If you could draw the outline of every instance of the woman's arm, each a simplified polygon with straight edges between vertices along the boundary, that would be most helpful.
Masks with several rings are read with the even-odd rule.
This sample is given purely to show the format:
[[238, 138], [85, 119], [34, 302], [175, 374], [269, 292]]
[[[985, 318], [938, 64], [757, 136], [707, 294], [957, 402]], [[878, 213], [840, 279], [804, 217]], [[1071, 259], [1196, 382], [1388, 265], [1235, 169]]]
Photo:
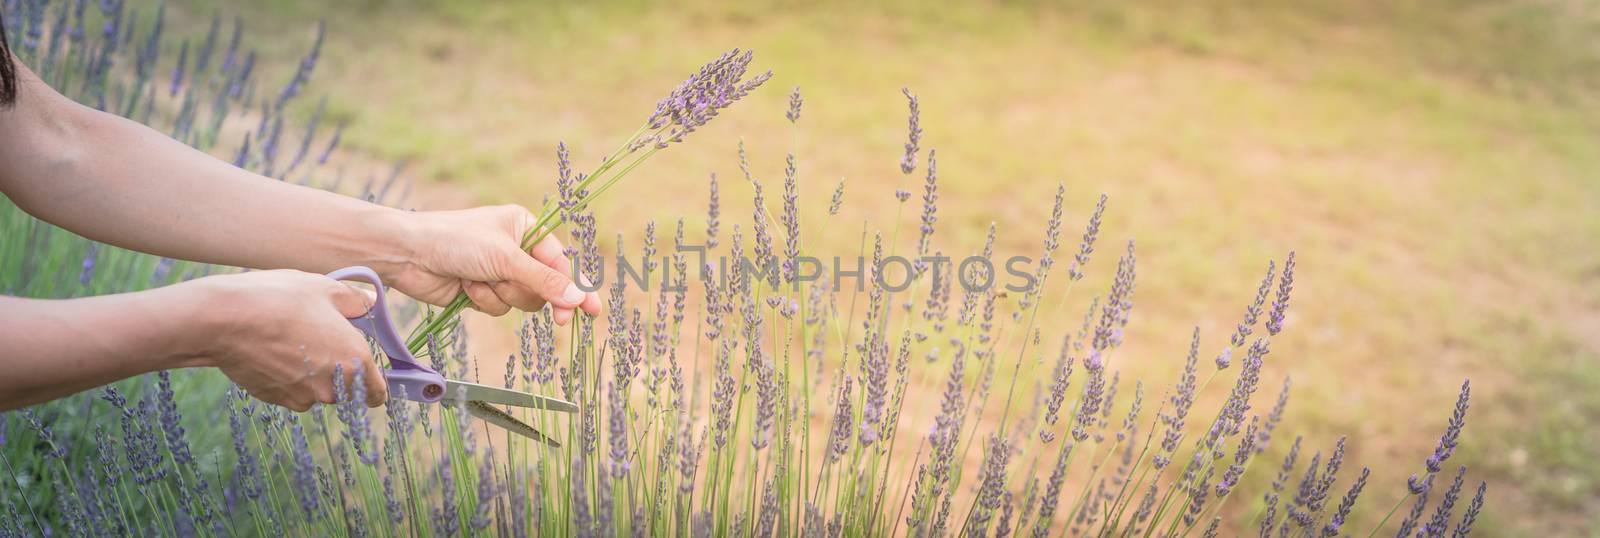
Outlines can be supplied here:
[[450, 301], [458, 291], [466, 291], [483, 310], [502, 314], [508, 307], [538, 308], [548, 301], [558, 308], [558, 322], [569, 320], [573, 306], [598, 313], [598, 296], [580, 293], [565, 274], [570, 268], [553, 239], [529, 255], [520, 251], [520, 237], [534, 222], [524, 209], [504, 207], [445, 213], [408, 213], [321, 190], [294, 185], [250, 173], [187, 146], [135, 122], [85, 107], [58, 94], [23, 67], [16, 106], [0, 110], [0, 189], [26, 212], [86, 237], [125, 248], [186, 260], [258, 268], [290, 268], [319, 273], [350, 265], [371, 266], [400, 291], [437, 305]]
[[292, 267], [320, 273], [355, 264], [389, 268], [404, 263], [411, 254], [395, 229], [404, 225], [399, 211], [341, 195], [266, 178], [228, 164], [125, 118], [93, 110], [61, 96], [23, 68], [17, 105], [0, 115], [0, 188], [20, 207], [39, 218], [101, 242], [173, 258], [246, 267]]
[[372, 299], [369, 294], [319, 275], [292, 271], [267, 271], [209, 277], [143, 292], [64, 300], [37, 300], [0, 297], [0, 366], [0, 411], [31, 405], [137, 375], [165, 369], [216, 366], [254, 397], [302, 412], [316, 402], [334, 403], [332, 375], [337, 365], [350, 382], [360, 373], [371, 406], [380, 404], [388, 394], [364, 339], [345, 319], [365, 313]]

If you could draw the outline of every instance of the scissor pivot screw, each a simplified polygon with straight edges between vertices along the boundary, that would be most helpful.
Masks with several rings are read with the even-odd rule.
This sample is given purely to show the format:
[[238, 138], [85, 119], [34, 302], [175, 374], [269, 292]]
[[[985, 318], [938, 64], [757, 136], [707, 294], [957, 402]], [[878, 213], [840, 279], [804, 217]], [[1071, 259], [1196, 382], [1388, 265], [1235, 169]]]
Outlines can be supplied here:
[[425, 397], [432, 399], [442, 396], [443, 390], [441, 386], [437, 384], [430, 384], [425, 387], [423, 392]]

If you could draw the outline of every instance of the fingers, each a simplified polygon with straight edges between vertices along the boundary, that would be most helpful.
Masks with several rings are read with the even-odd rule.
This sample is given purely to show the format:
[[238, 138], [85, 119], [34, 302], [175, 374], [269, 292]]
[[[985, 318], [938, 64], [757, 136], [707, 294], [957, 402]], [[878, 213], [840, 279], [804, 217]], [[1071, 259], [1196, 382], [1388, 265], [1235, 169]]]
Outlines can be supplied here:
[[295, 412], [299, 413], [308, 411], [316, 402], [313, 398], [307, 396], [302, 392], [286, 392], [282, 390], [259, 391], [255, 389], [245, 388], [245, 392], [251, 397], [269, 404], [278, 405]]
[[[570, 276], [578, 273], [573, 269], [571, 260], [565, 255], [564, 246], [554, 235], [548, 235], [532, 247], [528, 252], [534, 259], [564, 275]], [[597, 292], [590, 291], [585, 294], [580, 306], [583, 310], [591, 315], [599, 315], [601, 303]], [[589, 281], [583, 275], [579, 275], [579, 279], [588, 287]]]
[[378, 407], [388, 400], [388, 392], [387, 383], [375, 361], [367, 360], [362, 362], [364, 369], [362, 378], [366, 388], [366, 406], [371, 407]]
[[270, 400], [262, 400], [271, 403], [278, 403], [284, 407], [289, 409], [297, 413], [303, 413], [309, 410], [316, 402], [308, 398], [293, 398], [286, 401], [277, 402]]
[[565, 274], [518, 251], [508, 257], [508, 280], [527, 288], [549, 303], [559, 308], [574, 308], [584, 303], [588, 296]]
[[330, 280], [329, 293], [334, 305], [341, 315], [348, 319], [362, 316], [369, 312], [376, 301], [377, 297], [375, 291], [354, 287], [345, 283]]
[[462, 289], [472, 301], [475, 308], [493, 316], [499, 316], [509, 312], [510, 306], [498, 296], [490, 286], [482, 282], [468, 281], [463, 283]]
[[[582, 299], [574, 304], [567, 304], [550, 295], [547, 290], [542, 290], [533, 286], [524, 286], [524, 290], [533, 290], [544, 300], [537, 304], [530, 304], [531, 308], [520, 305], [503, 294], [499, 296], [510, 304], [524, 310], [531, 311], [542, 307], [543, 302], [551, 303], [556, 313], [555, 320], [564, 326], [572, 317], [571, 309], [577, 307], [592, 315], [599, 315], [601, 302], [598, 294], [592, 291], [584, 292]], [[570, 259], [565, 255], [564, 246], [555, 235], [547, 235], [526, 252], [547, 268], [567, 277], [566, 282], [572, 282], [572, 276], [577, 274]], [[513, 205], [503, 207], [514, 224], [515, 239], [520, 242], [537, 223], [537, 219], [523, 207]], [[588, 280], [579, 275], [579, 279], [587, 286]], [[563, 289], [563, 294], [569, 290]]]
[[514, 234], [514, 239], [520, 243], [523, 239], [537, 224], [537, 218], [527, 209], [518, 204], [501, 205], [495, 208], [504, 219], [504, 223], [509, 224], [509, 230]]
[[506, 281], [489, 283], [493, 293], [503, 302], [517, 309], [530, 312], [539, 310], [547, 303], [544, 299], [521, 285]]

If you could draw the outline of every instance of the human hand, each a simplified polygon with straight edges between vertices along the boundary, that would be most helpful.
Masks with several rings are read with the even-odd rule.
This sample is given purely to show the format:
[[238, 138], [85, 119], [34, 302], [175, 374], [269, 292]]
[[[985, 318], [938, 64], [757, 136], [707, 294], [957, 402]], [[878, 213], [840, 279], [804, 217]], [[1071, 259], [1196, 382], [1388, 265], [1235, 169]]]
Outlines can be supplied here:
[[387, 385], [371, 355], [365, 337], [347, 321], [368, 311], [376, 296], [371, 293], [320, 275], [289, 270], [278, 270], [214, 276], [191, 281], [201, 292], [204, 313], [214, 325], [205, 331], [194, 331], [207, 341], [201, 347], [205, 363], [216, 367], [255, 398], [303, 413], [316, 403], [335, 403], [339, 396], [334, 389], [334, 371], [342, 371], [345, 387], [351, 387], [358, 371], [366, 390], [366, 405], [379, 406], [387, 399]]
[[547, 303], [553, 306], [555, 323], [564, 325], [570, 321], [576, 307], [591, 315], [598, 315], [601, 303], [598, 294], [581, 290], [572, 280], [573, 268], [559, 240], [550, 234], [526, 252], [521, 247], [522, 239], [536, 222], [536, 218], [522, 206], [504, 205], [453, 211], [405, 213], [405, 223], [396, 228], [404, 235], [409, 253], [401, 263], [386, 266], [379, 264], [373, 265], [391, 287], [416, 299], [439, 306], [445, 306], [463, 291], [471, 299], [476, 309], [496, 316], [506, 314], [512, 307], [535, 312]]

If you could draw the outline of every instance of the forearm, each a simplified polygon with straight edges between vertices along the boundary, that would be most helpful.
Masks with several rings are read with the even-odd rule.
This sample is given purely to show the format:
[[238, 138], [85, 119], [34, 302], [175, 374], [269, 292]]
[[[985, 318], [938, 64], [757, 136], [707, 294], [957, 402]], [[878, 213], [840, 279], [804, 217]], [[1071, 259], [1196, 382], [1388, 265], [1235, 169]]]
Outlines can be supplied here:
[[56, 94], [30, 73], [23, 73], [23, 91], [16, 108], [0, 116], [0, 158], [0, 189], [22, 208], [37, 217], [90, 238], [126, 248], [181, 259], [256, 268], [290, 268], [320, 273], [356, 263], [373, 266], [383, 272], [406, 260], [402, 212], [341, 195], [266, 178], [232, 166], [127, 119], [89, 109]]
[[40, 300], [0, 297], [0, 342], [6, 343], [0, 354], [0, 411], [39, 403], [140, 374], [165, 369], [207, 365], [208, 350], [204, 338], [218, 332], [215, 312], [208, 312], [206, 284], [198, 281], [143, 292], [66, 300]]

